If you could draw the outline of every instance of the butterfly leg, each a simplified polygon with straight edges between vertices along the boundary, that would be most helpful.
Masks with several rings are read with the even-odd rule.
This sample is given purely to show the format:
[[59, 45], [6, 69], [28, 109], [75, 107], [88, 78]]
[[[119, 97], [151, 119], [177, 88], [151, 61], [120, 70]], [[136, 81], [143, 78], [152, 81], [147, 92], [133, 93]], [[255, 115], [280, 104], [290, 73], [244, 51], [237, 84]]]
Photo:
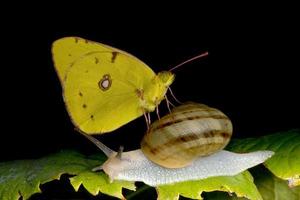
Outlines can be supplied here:
[[180, 104], [184, 104], [176, 98], [170, 87], [168, 87], [168, 91], [169, 90], [171, 95], [176, 102]]
[[143, 113], [144, 115], [147, 127], [147, 131], [150, 127], [150, 125], [149, 120], [145, 111]]
[[168, 99], [166, 94], [165, 96], [167, 107], [169, 111], [170, 114], [171, 112], [170, 106], [171, 104], [174, 108], [175, 107]]
[[156, 108], [156, 113], [159, 120], [160, 120], [160, 118], [159, 109], [157, 105]]
[[150, 112], [146, 113], [148, 114], [148, 118], [149, 126], [150, 128], [151, 121], [151, 117]]

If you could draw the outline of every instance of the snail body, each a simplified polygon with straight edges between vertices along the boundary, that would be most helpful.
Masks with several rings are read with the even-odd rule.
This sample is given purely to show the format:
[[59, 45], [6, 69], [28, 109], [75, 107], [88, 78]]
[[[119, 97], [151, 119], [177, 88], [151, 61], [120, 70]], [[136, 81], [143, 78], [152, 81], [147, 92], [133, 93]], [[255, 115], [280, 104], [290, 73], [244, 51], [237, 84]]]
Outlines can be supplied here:
[[158, 120], [153, 123], [145, 135], [141, 143], [141, 149], [148, 159], [149, 159], [157, 164], [167, 168], [180, 168], [189, 165], [197, 158], [203, 156], [207, 156], [216, 152], [224, 148], [228, 143], [232, 135], [232, 124], [229, 118], [223, 113], [217, 109], [209, 107], [203, 104], [189, 102], [173, 109], [171, 113]]
[[[105, 173], [109, 176], [110, 180], [142, 181], [150, 186], [154, 186], [179, 182], [183, 181], [203, 179], [214, 176], [228, 176], [235, 175], [247, 169], [263, 162], [274, 154], [270, 151], [259, 151], [248, 153], [240, 154], [222, 150], [229, 141], [232, 134], [232, 126], [230, 120], [219, 110], [200, 104], [190, 102], [177, 107], [169, 114], [152, 124], [141, 143], [141, 149], [127, 152], [115, 152], [96, 139], [89, 135], [82, 133], [97, 146], [107, 155], [108, 159], [104, 164], [93, 170], [103, 169]], [[157, 148], [163, 148], [159, 151]]]
[[273, 155], [273, 151], [259, 151], [241, 154], [222, 150], [209, 156], [203, 157], [197, 157], [192, 164], [182, 168], [171, 169], [163, 167], [154, 163], [147, 158], [140, 149], [132, 151], [124, 152], [121, 157], [117, 156], [110, 157], [101, 167], [109, 177], [110, 181], [116, 180], [135, 181], [141, 181], [150, 186], [154, 186], [177, 183], [179, 182], [204, 179], [209, 177], [220, 176], [234, 176], [252, 167], [262, 163]]

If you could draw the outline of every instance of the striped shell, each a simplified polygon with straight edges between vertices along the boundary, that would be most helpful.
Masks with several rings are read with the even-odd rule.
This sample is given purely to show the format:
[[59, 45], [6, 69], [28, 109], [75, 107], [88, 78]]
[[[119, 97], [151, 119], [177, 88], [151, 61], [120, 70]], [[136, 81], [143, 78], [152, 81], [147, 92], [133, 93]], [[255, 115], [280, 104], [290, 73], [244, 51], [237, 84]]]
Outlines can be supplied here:
[[189, 102], [173, 109], [171, 113], [158, 120], [153, 123], [141, 142], [141, 148], [146, 157], [157, 164], [167, 168], [180, 168], [191, 164], [197, 157], [210, 155], [224, 148], [228, 143], [232, 134], [232, 125], [230, 119], [225, 114], [218, 110], [207, 106], [203, 104]]

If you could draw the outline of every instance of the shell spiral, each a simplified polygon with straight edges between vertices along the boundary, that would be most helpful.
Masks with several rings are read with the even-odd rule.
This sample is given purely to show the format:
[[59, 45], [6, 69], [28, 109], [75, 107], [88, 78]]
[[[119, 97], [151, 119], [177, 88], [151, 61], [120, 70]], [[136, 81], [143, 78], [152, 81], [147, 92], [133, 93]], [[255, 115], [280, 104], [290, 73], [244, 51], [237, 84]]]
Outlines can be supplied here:
[[188, 102], [173, 109], [171, 113], [158, 120], [153, 123], [145, 135], [141, 143], [141, 149], [148, 159], [157, 164], [167, 168], [180, 168], [191, 164], [197, 157], [210, 155], [224, 148], [230, 140], [232, 133], [232, 124], [229, 118], [219, 110], [205, 105], [192, 102]]

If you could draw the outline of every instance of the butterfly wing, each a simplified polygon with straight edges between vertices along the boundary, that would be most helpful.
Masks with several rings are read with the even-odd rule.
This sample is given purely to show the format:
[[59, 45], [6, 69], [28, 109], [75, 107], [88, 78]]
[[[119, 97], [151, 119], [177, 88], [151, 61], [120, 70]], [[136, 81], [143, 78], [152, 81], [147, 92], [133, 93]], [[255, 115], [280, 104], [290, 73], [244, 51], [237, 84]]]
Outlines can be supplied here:
[[[65, 37], [55, 41], [52, 46], [52, 51], [53, 59], [55, 67], [56, 70], [60, 80], [63, 81], [64, 78], [67, 70], [71, 64], [75, 62], [78, 58], [79, 59], [92, 52], [99, 52], [103, 51], [114, 52], [120, 52], [139, 61], [140, 62], [137, 58], [132, 55], [128, 53], [113, 47], [103, 44], [95, 42], [85, 39], [78, 37]], [[149, 68], [147, 65], [146, 66]]]
[[64, 99], [69, 114], [73, 122], [78, 128], [86, 133], [91, 134], [110, 132], [142, 115], [144, 110], [141, 107], [140, 98], [137, 91], [149, 86], [154, 78], [155, 74], [148, 66], [141, 61], [127, 53], [108, 46], [78, 38], [64, 38], [55, 42], [53, 46], [53, 52], [56, 69], [63, 86]]

